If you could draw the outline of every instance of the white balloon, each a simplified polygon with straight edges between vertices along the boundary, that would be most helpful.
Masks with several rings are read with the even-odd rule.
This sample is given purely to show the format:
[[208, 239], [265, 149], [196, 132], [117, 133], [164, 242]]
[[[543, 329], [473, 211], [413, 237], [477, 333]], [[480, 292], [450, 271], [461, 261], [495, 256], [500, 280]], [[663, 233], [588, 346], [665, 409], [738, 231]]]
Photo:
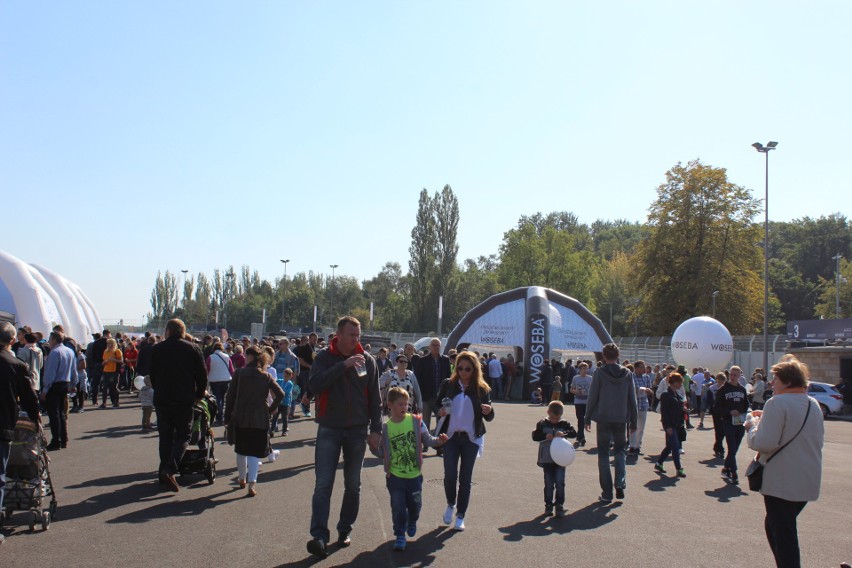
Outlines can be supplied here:
[[137, 375], [134, 380], [134, 385], [137, 390], [141, 390], [145, 385], [144, 382], [145, 376], [141, 375]]
[[565, 467], [573, 463], [576, 454], [573, 445], [567, 440], [564, 438], [559, 437], [551, 439], [550, 453], [553, 460], [557, 465]]
[[730, 361], [733, 355], [733, 343], [731, 334], [721, 322], [706, 316], [690, 318], [679, 325], [673, 334], [671, 348], [674, 359], [679, 365], [683, 365], [689, 373], [693, 368], [700, 367], [716, 372], [723, 370]]

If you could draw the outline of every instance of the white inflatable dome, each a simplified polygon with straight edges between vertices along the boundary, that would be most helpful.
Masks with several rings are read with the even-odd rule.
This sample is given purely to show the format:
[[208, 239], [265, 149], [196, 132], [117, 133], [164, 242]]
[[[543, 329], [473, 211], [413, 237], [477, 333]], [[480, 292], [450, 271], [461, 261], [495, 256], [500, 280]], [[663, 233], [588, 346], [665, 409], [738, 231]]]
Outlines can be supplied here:
[[61, 324], [68, 335], [80, 343], [86, 344], [92, 340], [92, 333], [101, 331], [102, 325], [95, 306], [76, 284], [53, 272], [39, 265], [30, 265], [7, 253], [0, 251], [0, 310], [14, 314], [18, 327], [27, 325], [47, 336], [55, 325]]

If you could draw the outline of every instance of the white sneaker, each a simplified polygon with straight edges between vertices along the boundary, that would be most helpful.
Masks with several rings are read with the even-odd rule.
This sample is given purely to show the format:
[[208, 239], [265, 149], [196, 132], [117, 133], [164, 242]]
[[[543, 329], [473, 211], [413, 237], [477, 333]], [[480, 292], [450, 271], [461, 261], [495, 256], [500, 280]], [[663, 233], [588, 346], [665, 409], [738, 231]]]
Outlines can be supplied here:
[[464, 518], [460, 517], [457, 517], [454, 525], [453, 528], [454, 531], [464, 531], [465, 529]]
[[444, 513], [443, 518], [443, 524], [448, 525], [452, 524], [452, 518], [455, 511], [455, 506], [452, 505], [448, 505]]

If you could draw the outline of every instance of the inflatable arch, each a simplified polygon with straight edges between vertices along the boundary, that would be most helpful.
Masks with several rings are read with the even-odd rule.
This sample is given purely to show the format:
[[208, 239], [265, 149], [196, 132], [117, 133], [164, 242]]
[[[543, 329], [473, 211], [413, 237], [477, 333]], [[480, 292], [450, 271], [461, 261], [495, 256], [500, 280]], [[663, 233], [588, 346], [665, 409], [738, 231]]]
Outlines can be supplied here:
[[600, 353], [604, 344], [612, 342], [611, 337], [599, 319], [577, 300], [551, 289], [534, 286], [519, 288], [492, 296], [468, 312], [451, 332], [446, 343], [445, 352], [452, 348], [474, 344], [492, 347], [509, 348], [523, 347], [523, 397], [527, 398], [540, 379], [545, 362], [551, 355], [551, 350], [575, 351], [590, 353]]
[[57, 274], [43, 267], [36, 265], [29, 265], [7, 253], [0, 251], [0, 311], [14, 314], [17, 326], [27, 325], [47, 335], [55, 325], [62, 324], [69, 336], [84, 344], [92, 341], [92, 333], [102, 328], [99, 316], [93, 304], [77, 285]]

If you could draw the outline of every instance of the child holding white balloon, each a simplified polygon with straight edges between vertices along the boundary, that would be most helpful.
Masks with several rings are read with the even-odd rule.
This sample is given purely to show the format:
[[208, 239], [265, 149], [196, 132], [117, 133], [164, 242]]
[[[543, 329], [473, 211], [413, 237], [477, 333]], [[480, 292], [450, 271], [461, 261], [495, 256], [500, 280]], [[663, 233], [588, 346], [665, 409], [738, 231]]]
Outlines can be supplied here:
[[[563, 419], [564, 407], [562, 401], [551, 401], [548, 406], [546, 418], [539, 421], [532, 433], [533, 441], [540, 442], [537, 463], [544, 471], [544, 487], [545, 515], [549, 516], [554, 514], [554, 505], [556, 517], [564, 517], [565, 487], [565, 466], [557, 463], [551, 454], [551, 448], [554, 438], [575, 438], [577, 433], [570, 423]], [[573, 450], [572, 446], [568, 443], [567, 447]]]

